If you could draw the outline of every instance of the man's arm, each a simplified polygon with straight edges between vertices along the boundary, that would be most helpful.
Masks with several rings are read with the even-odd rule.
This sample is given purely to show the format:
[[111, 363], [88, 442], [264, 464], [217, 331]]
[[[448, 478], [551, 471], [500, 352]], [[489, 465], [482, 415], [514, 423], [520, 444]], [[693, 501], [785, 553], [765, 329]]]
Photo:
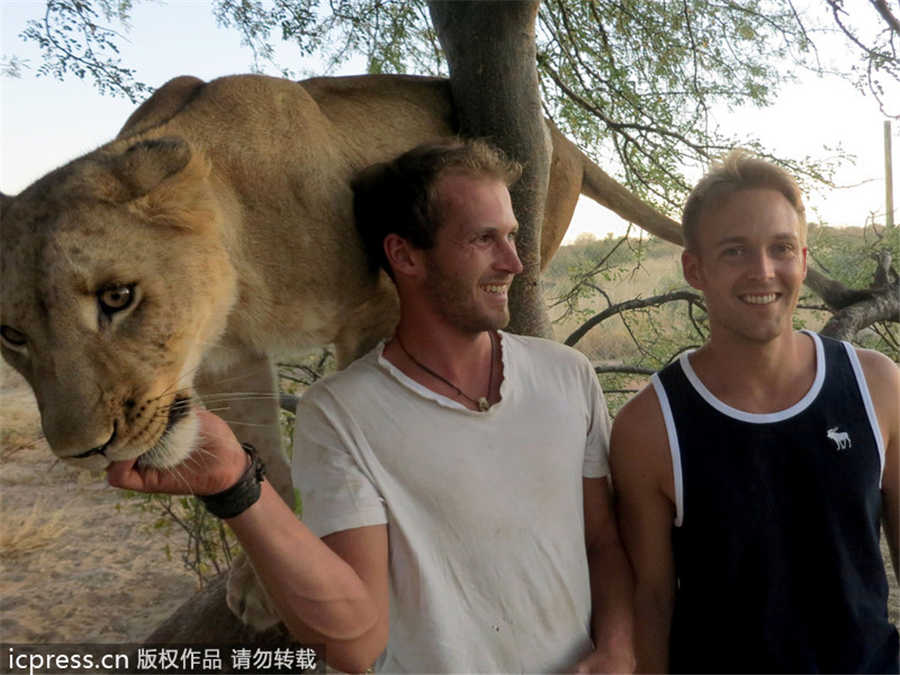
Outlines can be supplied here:
[[674, 486], [666, 433], [661, 411], [654, 391], [648, 386], [621, 410], [614, 423], [611, 436], [611, 468], [616, 494], [616, 508], [621, 536], [635, 576], [635, 609], [637, 672], [668, 672], [668, 644], [674, 600], [675, 575], [671, 541], [671, 530], [674, 517]]
[[302, 524], [268, 484], [264, 484], [264, 491], [259, 502], [240, 515], [227, 521], [249, 557], [280, 617], [297, 640], [305, 644], [325, 643], [328, 664], [344, 672], [362, 672], [369, 668], [384, 649], [388, 639], [388, 550], [386, 525], [379, 525], [345, 530], [320, 539]]
[[885, 533], [892, 560], [895, 577], [900, 584], [900, 369], [888, 358], [881, 353], [869, 350], [856, 349], [873, 402], [885, 445], [885, 460], [882, 481], [883, 515]]
[[595, 651], [576, 665], [575, 673], [632, 673], [635, 665], [633, 625], [633, 583], [631, 571], [620, 540], [612, 507], [611, 492], [607, 478], [583, 478], [585, 532], [592, 601], [592, 629]]
[[[386, 646], [388, 634], [388, 550], [386, 525], [350, 529], [318, 539], [295, 515], [265, 480], [261, 486], [260, 499], [243, 513], [226, 521], [236, 534], [283, 621], [297, 640], [309, 644], [325, 644], [328, 664], [344, 672], [362, 672], [369, 668]], [[109, 469], [108, 480], [114, 486], [148, 492], [209, 494], [225, 489], [236, 482], [246, 466], [246, 456], [231, 431], [223, 421], [210, 413], [200, 411], [201, 435], [205, 443], [181, 465], [169, 471], [136, 469], [133, 462], [118, 462]]]

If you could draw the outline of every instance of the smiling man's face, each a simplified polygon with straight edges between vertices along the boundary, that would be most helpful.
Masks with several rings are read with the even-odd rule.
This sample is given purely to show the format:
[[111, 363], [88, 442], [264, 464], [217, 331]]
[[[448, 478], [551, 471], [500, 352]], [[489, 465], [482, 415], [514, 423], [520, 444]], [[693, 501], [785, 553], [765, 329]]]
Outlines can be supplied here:
[[700, 215], [696, 248], [682, 255], [685, 278], [691, 285], [705, 293], [712, 335], [728, 335], [748, 341], [768, 341], [792, 330], [792, 317], [806, 273], [806, 246], [801, 237], [799, 217], [789, 202], [780, 192], [770, 189], [748, 189], [735, 192]]
[[436, 233], [434, 247], [424, 252], [427, 265], [425, 289], [437, 313], [456, 328], [469, 332], [477, 332], [505, 327], [509, 320], [508, 291], [514, 276], [523, 270], [516, 251], [515, 238], [518, 228], [507, 187], [502, 181], [491, 178], [454, 173], [441, 176], [436, 184], [435, 197], [438, 202], [441, 224]]

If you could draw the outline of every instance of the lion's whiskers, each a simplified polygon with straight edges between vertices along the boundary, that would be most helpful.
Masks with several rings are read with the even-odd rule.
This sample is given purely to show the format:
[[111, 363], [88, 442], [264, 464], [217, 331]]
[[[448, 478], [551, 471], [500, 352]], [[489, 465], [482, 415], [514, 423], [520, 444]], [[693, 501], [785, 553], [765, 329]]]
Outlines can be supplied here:
[[169, 474], [173, 476], [187, 488], [186, 494], [193, 496], [193, 492], [191, 489], [189, 482], [179, 470], [180, 464], [175, 466], [167, 468], [166, 470]]
[[267, 428], [271, 425], [267, 423], [256, 423], [246, 422], [238, 420], [233, 420], [222, 417], [223, 420], [231, 426], [254, 427], [263, 428]]

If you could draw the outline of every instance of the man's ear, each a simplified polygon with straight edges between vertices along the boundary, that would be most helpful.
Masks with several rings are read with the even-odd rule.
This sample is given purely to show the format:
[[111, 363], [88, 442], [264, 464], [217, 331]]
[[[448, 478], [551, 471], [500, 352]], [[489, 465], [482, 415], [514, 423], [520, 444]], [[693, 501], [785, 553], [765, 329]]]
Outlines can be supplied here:
[[807, 275], [808, 269], [808, 248], [805, 246], [802, 247], [803, 265], [803, 279], [805, 280]]
[[691, 286], [698, 290], [704, 290], [703, 277], [701, 269], [701, 265], [699, 257], [694, 253], [686, 249], [682, 253], [681, 258], [684, 278]]
[[385, 238], [383, 244], [385, 255], [396, 277], [414, 277], [421, 276], [424, 271], [424, 263], [421, 250], [416, 248], [405, 238], [391, 232]]

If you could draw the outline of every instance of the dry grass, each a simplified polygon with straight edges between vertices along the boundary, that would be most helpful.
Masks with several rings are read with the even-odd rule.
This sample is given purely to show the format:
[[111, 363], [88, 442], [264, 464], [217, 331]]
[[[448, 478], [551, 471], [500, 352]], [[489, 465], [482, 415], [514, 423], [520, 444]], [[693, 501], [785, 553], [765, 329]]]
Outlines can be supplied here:
[[4, 513], [4, 525], [0, 533], [0, 558], [8, 558], [22, 553], [36, 550], [54, 542], [64, 533], [68, 526], [65, 521], [66, 515], [66, 506], [49, 511], [47, 501], [35, 503], [26, 515], [17, 517], [11, 514]]
[[[609, 297], [610, 302], [615, 304], [639, 297], [645, 298], [665, 292], [684, 284], [680, 276], [679, 258], [674, 253], [671, 258], [664, 257], [645, 260], [636, 269], [622, 270], [611, 279], [597, 279], [598, 284]], [[595, 361], [622, 361], [635, 351], [633, 340], [620, 317], [612, 317], [595, 327], [581, 339], [576, 347]], [[584, 321], [586, 317], [568, 319], [555, 325], [555, 338], [563, 340]], [[598, 294], [591, 304], [582, 305], [582, 309], [595, 313], [607, 308], [607, 301]], [[552, 291], [547, 299], [552, 303]]]
[[36, 447], [36, 443], [33, 438], [29, 438], [18, 431], [2, 428], [0, 431], [0, 463], [6, 462], [22, 451], [32, 449]]
[[0, 406], [0, 462], [5, 462], [22, 451], [35, 448], [38, 441], [42, 436], [37, 408], [34, 397], [22, 378], [10, 367], [3, 363], [0, 369], [0, 394], [2, 394], [2, 406]]

